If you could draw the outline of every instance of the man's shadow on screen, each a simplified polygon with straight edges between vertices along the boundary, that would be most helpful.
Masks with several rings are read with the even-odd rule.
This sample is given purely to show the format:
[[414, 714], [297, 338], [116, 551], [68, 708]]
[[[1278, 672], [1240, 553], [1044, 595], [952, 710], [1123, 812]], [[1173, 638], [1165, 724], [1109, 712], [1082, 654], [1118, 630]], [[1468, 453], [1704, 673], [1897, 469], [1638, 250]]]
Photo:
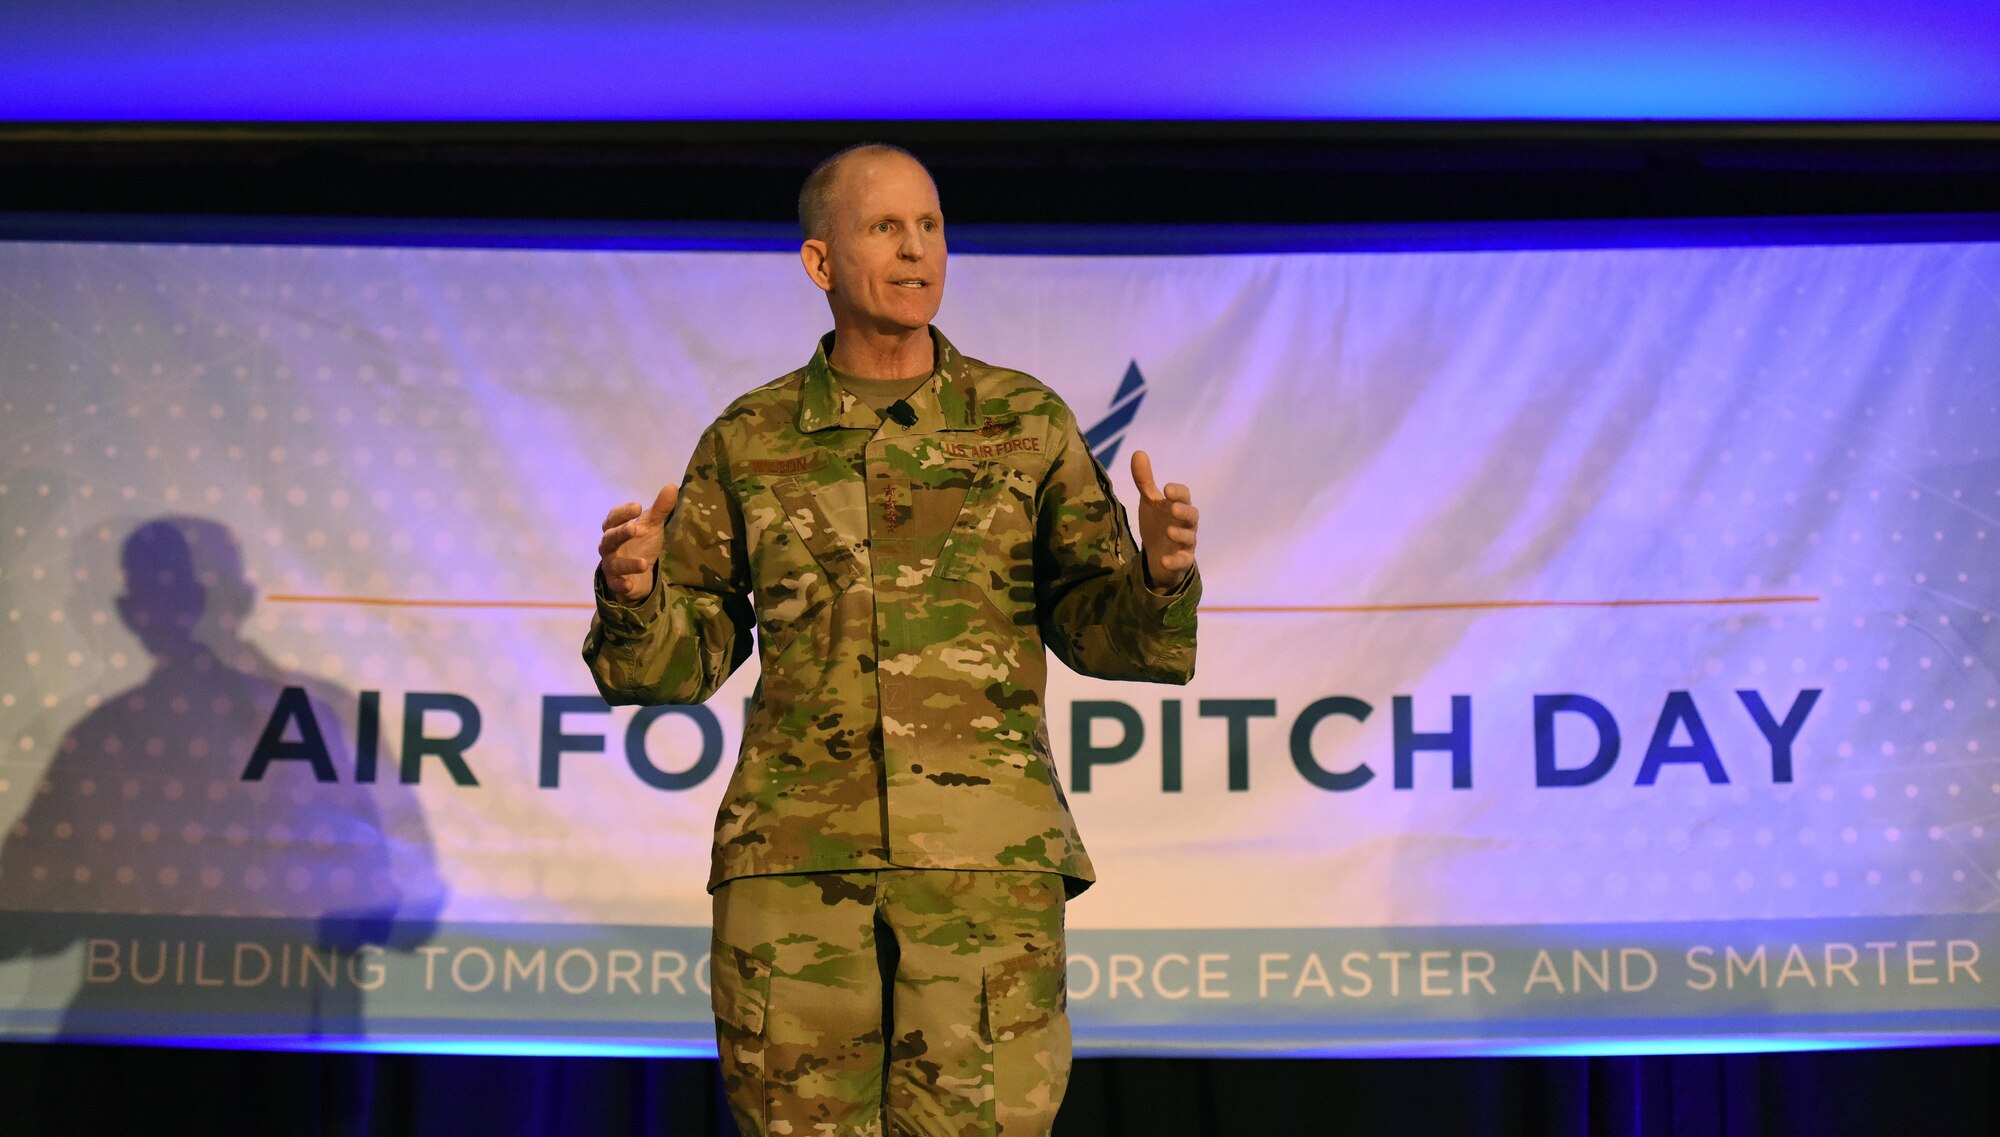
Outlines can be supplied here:
[[[334, 684], [287, 672], [241, 635], [255, 596], [233, 534], [213, 520], [174, 516], [144, 521], [123, 541], [117, 615], [153, 659], [152, 671], [139, 685], [106, 698], [62, 737], [29, 807], [0, 848], [0, 959], [56, 954], [86, 940], [84, 973], [59, 1030], [67, 1038], [178, 1034], [161, 1012], [210, 1024], [241, 1023], [245, 1034], [363, 1035], [363, 985], [374, 985], [381, 951], [409, 952], [430, 938], [445, 897], [425, 819], [413, 794], [397, 780], [394, 756], [384, 755], [387, 782], [353, 782], [353, 696]], [[245, 780], [253, 751], [287, 688], [303, 689], [339, 780], [319, 782], [309, 761], [272, 761], [258, 780]], [[187, 924], [132, 916], [278, 917], [285, 925]]]

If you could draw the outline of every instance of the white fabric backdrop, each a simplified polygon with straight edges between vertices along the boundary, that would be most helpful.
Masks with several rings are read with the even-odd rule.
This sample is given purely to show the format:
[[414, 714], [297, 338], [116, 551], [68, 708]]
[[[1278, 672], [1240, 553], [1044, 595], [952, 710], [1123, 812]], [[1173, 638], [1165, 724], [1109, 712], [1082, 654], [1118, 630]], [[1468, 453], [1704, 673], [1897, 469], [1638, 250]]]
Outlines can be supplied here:
[[[1145, 385], [1111, 472], [1131, 500], [1124, 458], [1141, 446], [1201, 504], [1205, 598], [1198, 678], [1185, 690], [1055, 679], [1050, 724], [1101, 884], [1071, 908], [1080, 1040], [1128, 1050], [1349, 1044], [1348, 1003], [1273, 1007], [1320, 933], [1463, 936], [1506, 925], [1526, 952], [1621, 927], [1684, 960], [1675, 925], [1764, 930], [1830, 943], [1844, 920], [1884, 918], [1896, 939], [1982, 942], [2000, 889], [1994, 614], [2000, 595], [2000, 246], [1946, 244], [1150, 257], [958, 256], [939, 324], [966, 353], [1041, 376], [1095, 424], [1133, 366]], [[95, 986], [122, 992], [151, 932], [93, 932], [83, 912], [321, 921], [395, 909], [410, 935], [361, 935], [433, 999], [409, 1033], [477, 1037], [481, 1015], [553, 1036], [610, 1014], [547, 1003], [487, 1007], [475, 956], [454, 988], [455, 928], [703, 929], [708, 834], [755, 663], [714, 700], [724, 767], [685, 790], [650, 789], [625, 761], [627, 711], [563, 715], [562, 732], [606, 736], [605, 753], [565, 752], [544, 786], [545, 697], [591, 691], [578, 657], [598, 518], [678, 477], [696, 433], [730, 396], [803, 363], [827, 320], [789, 254], [20, 244], [0, 246], [0, 604], [7, 618], [0, 660], [0, 906], [20, 933], [0, 985], [15, 1033], [112, 1029], [48, 1017]], [[1826, 970], [1771, 1004], [1693, 1007], [1686, 1032], [1757, 1030], [1761, 1013], [1893, 1012], [1885, 1029], [1913, 1030], [1986, 1004], [1987, 960], [1953, 973], [1940, 945], [1933, 986], [1914, 965], [1855, 1004]], [[152, 522], [180, 533], [203, 593], [197, 632], [241, 693], [233, 704], [183, 656], [157, 667], [116, 598], [136, 593], [120, 567], [161, 555]], [[1536, 696], [1585, 695], [1618, 724], [1617, 761], [1588, 786], [1536, 785]], [[1617, 1022], [1688, 1007], [1607, 1001], [1540, 1027], [1525, 971], [1487, 1003], [1471, 988], [1429, 1035], [1618, 1033]], [[338, 781], [293, 758], [242, 777], [287, 684], [310, 690]], [[434, 755], [411, 786], [396, 779], [411, 692], [463, 697], [424, 720], [432, 737], [480, 719], [460, 786]], [[1418, 733], [1450, 731], [1459, 702], [1470, 785], [1454, 789], [1448, 751], [1417, 751], [1407, 789], [1395, 779], [1397, 696]], [[648, 731], [650, 762], [685, 771], [702, 753], [698, 721], [669, 715]], [[702, 1037], [699, 991], [671, 1004], [625, 1035]], [[1740, 690], [1797, 724], [1786, 781]], [[1598, 738], [1581, 713], [1553, 718], [1557, 765], [1584, 766]], [[171, 1034], [135, 987], [99, 1008], [127, 1033]], [[1211, 1007], [1170, 995], [1194, 981], [1197, 940], [1229, 959]], [[352, 1032], [396, 1038], [401, 1010], [361, 990]], [[380, 778], [354, 783], [368, 699], [379, 700]], [[1713, 767], [1672, 749], [1640, 785], [1649, 743], [1670, 704], [1664, 747], [1712, 741]], [[1373, 772], [1358, 789], [1320, 789], [1298, 762]], [[1151, 975], [1126, 993], [1091, 978], [1119, 953]], [[1334, 695], [1373, 709], [1299, 730], [1301, 712]], [[1078, 700], [1095, 760], [1082, 772], [1070, 745]], [[1253, 953], [1224, 933], [1260, 929], [1294, 938]], [[1354, 1012], [1400, 1038], [1396, 1002]], [[379, 853], [354, 854], [349, 832], [382, 834]], [[1700, 973], [1675, 964], [1647, 997]], [[1176, 718], [1181, 786], [1167, 782]]]

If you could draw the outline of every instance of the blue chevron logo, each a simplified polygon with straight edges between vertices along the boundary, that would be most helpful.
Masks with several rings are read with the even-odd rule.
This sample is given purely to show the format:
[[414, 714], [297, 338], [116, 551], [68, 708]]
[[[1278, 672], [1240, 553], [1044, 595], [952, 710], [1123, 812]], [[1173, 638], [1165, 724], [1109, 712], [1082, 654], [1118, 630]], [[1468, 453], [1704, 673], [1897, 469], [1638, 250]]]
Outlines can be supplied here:
[[1146, 382], [1134, 359], [1130, 364], [1111, 402], [1111, 407], [1107, 415], [1084, 433], [1085, 441], [1099, 464], [1108, 468], [1116, 458], [1127, 429], [1145, 398]]

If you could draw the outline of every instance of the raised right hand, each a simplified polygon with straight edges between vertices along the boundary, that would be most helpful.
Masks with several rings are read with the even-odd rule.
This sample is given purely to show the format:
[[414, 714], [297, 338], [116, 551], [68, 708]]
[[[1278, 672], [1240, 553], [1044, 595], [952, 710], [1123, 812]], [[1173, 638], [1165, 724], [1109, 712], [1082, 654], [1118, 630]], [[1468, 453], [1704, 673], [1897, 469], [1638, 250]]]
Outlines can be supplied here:
[[674, 508], [678, 495], [677, 486], [669, 485], [662, 488], [651, 506], [643, 508], [634, 501], [614, 507], [604, 519], [599, 547], [600, 567], [608, 591], [619, 600], [629, 603], [645, 598], [653, 588], [656, 563], [663, 545], [665, 521]]

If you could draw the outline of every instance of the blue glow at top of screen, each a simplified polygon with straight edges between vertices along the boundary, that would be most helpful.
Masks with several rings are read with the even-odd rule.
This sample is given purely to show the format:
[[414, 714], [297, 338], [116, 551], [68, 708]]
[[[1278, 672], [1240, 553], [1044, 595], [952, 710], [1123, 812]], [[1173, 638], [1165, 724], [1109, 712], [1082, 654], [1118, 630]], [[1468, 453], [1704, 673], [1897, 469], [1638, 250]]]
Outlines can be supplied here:
[[1985, 0], [1913, 0], [1890, 13], [1858, 0], [1685, 0], [1669, 6], [1633, 0], [1241, 0], [1229, 6], [1180, 0], [986, 0], [958, 3], [864, 0], [838, 5], [782, 0], [736, 5], [587, 0], [558, 5], [499, 0], [471, 8], [445, 0], [361, 0], [313, 8], [222, 0], [143, 6], [129, 0], [30, 1], [0, 7], [0, 120], [888, 119], [1109, 118], [2000, 119], [2000, 6]]

